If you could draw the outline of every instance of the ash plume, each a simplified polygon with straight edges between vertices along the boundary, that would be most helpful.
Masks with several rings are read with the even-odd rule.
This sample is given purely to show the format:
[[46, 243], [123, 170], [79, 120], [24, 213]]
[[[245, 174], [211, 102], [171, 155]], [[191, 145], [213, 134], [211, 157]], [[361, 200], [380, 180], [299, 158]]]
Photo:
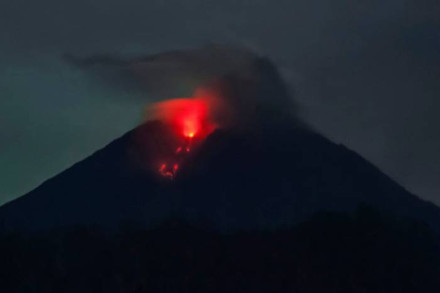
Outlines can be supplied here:
[[[153, 101], [163, 101], [168, 99], [193, 97], [196, 93], [205, 92], [220, 100], [215, 104], [222, 104], [210, 113], [217, 124], [223, 127], [231, 127], [239, 129], [253, 129], [261, 127], [268, 128], [277, 126], [300, 127], [307, 127], [297, 116], [297, 107], [289, 90], [275, 66], [268, 58], [244, 49], [216, 45], [199, 49], [176, 51], [130, 59], [125, 59], [119, 56], [105, 55], [98, 55], [81, 58], [70, 56], [65, 56], [66, 61], [85, 70], [91, 71], [105, 80], [113, 86], [121, 86], [144, 92], [148, 114], [154, 106], [147, 106]], [[147, 120], [154, 116], [147, 115]]]

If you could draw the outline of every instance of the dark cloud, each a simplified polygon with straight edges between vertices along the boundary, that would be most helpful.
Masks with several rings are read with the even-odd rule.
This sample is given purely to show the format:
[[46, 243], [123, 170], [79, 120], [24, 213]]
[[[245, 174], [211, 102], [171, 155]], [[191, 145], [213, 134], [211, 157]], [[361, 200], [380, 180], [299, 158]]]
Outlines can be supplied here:
[[[275, 66], [267, 57], [263, 57], [249, 50], [222, 45], [212, 45], [198, 49], [175, 51], [160, 54], [129, 59], [125, 59], [103, 55], [97, 55], [84, 58], [69, 57], [65, 59], [81, 68], [92, 71], [97, 75], [107, 80], [109, 86], [117, 86], [128, 81], [138, 87], [143, 87], [150, 95], [148, 101], [152, 96], [158, 99], [166, 99], [192, 96], [197, 89], [201, 88], [212, 92], [225, 102], [234, 114], [232, 119], [237, 127], [255, 127], [270, 124], [287, 124], [304, 127], [305, 123], [295, 116], [296, 108], [292, 95]], [[113, 78], [120, 75], [119, 81]], [[222, 116], [221, 112], [216, 114]]]

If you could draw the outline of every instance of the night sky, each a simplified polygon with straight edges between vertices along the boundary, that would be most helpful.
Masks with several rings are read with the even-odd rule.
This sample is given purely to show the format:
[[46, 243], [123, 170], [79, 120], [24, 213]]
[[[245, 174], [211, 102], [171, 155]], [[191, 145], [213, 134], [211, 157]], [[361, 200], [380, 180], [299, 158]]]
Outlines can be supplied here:
[[316, 0], [284, 1], [263, 0], [192, 1], [134, 0], [121, 1], [105, 0], [54, 1], [2, 0], [0, 7], [0, 204], [19, 196], [110, 142], [141, 122], [145, 103], [155, 97], [124, 87], [111, 86], [92, 72], [82, 70], [65, 61], [64, 54], [85, 57], [98, 54], [114, 54], [128, 57], [150, 55], [172, 50], [200, 47], [210, 43], [225, 43], [249, 48], [260, 54], [269, 56], [276, 64], [289, 84], [294, 90], [301, 117], [310, 125], [336, 142], [345, 144], [367, 158], [408, 189], [423, 198], [440, 204], [440, 61], [440, 4], [439, 0], [381, 1]]

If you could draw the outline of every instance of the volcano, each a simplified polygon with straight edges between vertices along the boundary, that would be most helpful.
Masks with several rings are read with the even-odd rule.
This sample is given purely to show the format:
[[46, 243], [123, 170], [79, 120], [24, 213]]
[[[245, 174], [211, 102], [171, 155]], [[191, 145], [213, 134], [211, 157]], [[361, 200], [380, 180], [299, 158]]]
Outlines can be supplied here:
[[[19, 198], [0, 207], [0, 292], [177, 292], [440, 292], [440, 208], [412, 194], [355, 152], [342, 145], [333, 142], [298, 121], [290, 113], [290, 100], [285, 87], [272, 64], [263, 58], [252, 64], [252, 74], [235, 74], [223, 76], [225, 104], [231, 113], [210, 118], [203, 99], [180, 99], [158, 104], [158, 118], [146, 122]], [[218, 55], [219, 50], [202, 58], [203, 64]], [[197, 74], [210, 71], [192, 70]]]
[[281, 128], [251, 132], [236, 131], [229, 129], [219, 129], [208, 135], [197, 151], [192, 153], [171, 182], [163, 178], [148, 166], [155, 164], [155, 156], [149, 155], [164, 147], [164, 133], [170, 133], [166, 125], [158, 121], [152, 121], [138, 127], [87, 158], [46, 182], [31, 192], [1, 207], [0, 217], [3, 228], [9, 230], [44, 230], [75, 224], [95, 225], [116, 230], [123, 223], [135, 222], [148, 226], [170, 218], [180, 218], [196, 224], [211, 225], [216, 229], [230, 231], [281, 228], [306, 220], [319, 211], [349, 212], [364, 204], [395, 215], [417, 219], [425, 222], [435, 230], [440, 231], [440, 209], [433, 204], [422, 200], [406, 190], [360, 156], [343, 145], [339, 145], [312, 131], [300, 128]]
[[289, 128], [258, 132], [247, 132], [219, 129], [208, 135], [195, 152], [190, 153], [171, 180], [149, 167], [156, 158], [149, 155], [158, 145], [163, 146], [162, 137], [168, 127], [160, 121], [152, 121], [138, 127], [20, 198], [0, 208], [1, 227], [0, 236], [1, 279], [0, 288], [4, 292], [289, 292], [438, 292], [440, 268], [439, 237], [440, 209], [408, 192], [356, 153], [311, 131], [299, 128]]

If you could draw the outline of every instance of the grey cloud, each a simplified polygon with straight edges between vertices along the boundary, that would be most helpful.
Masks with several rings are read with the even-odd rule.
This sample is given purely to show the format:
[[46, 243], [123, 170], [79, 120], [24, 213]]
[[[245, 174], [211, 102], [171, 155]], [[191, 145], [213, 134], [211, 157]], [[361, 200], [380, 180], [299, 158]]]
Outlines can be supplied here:
[[[305, 123], [295, 116], [296, 106], [289, 91], [277, 69], [267, 57], [263, 57], [247, 49], [221, 45], [212, 45], [197, 49], [175, 51], [125, 60], [104, 55], [98, 55], [80, 59], [69, 57], [67, 60], [86, 70], [94, 70], [96, 74], [102, 77], [109, 77], [109, 72], [119, 72], [121, 79], [135, 81], [142, 85], [151, 96], [161, 99], [192, 96], [197, 87], [210, 88], [219, 94], [235, 113], [232, 120], [241, 127], [255, 126], [271, 123], [289, 123], [293, 125], [304, 127]], [[117, 83], [111, 82], [112, 86]], [[216, 113], [221, 116], [225, 114]]]

